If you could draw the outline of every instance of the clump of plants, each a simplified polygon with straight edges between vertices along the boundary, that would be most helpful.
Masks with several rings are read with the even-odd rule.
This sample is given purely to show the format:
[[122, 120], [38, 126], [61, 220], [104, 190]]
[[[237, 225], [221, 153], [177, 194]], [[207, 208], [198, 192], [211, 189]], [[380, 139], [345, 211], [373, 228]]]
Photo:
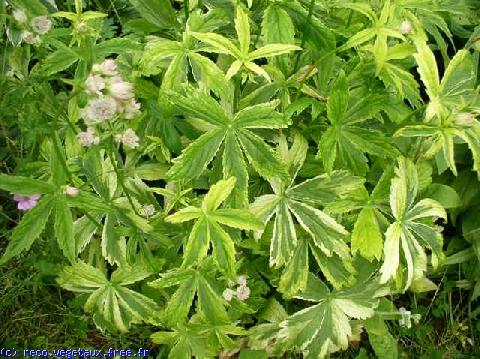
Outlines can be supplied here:
[[[56, 261], [54, 273], [57, 285], [75, 295], [100, 332], [123, 333], [144, 325], [152, 341], [142, 346], [161, 344], [171, 358], [283, 357], [300, 354], [307, 358], [323, 358], [347, 349], [358, 352], [358, 357], [398, 358], [406, 339], [431, 315], [441, 320], [444, 313], [433, 301], [446, 299], [446, 291], [461, 288], [458, 299], [468, 307], [449, 348], [471, 351], [478, 347], [480, 279], [479, 194], [480, 156], [480, 97], [479, 93], [480, 7], [476, 1], [283, 1], [149, 0], [73, 1], [13, 0], [0, 3], [2, 32], [0, 113], [5, 142], [5, 173], [0, 175], [2, 198], [19, 223], [1, 222], [10, 231], [1, 252], [0, 265], [5, 266], [45, 242]], [[12, 136], [22, 143], [14, 154], [9, 140]]]

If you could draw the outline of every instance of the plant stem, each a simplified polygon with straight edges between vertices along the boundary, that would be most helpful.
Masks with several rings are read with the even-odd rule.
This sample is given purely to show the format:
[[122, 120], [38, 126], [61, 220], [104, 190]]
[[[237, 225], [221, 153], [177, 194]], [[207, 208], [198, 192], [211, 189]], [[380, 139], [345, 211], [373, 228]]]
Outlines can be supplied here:
[[111, 132], [110, 137], [109, 146], [108, 147], [109, 152], [108, 156], [113, 167], [116, 175], [124, 193], [131, 206], [134, 213], [138, 215], [135, 206], [126, 186], [124, 181], [123, 174], [120, 172], [115, 160], [116, 157], [114, 147], [113, 126], [109, 121], [108, 125]]

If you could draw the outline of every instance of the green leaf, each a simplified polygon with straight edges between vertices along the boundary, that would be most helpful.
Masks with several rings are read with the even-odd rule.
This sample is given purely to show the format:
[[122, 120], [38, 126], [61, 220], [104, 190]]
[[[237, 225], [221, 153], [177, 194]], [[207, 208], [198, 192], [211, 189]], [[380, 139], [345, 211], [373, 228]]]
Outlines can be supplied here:
[[221, 204], [226, 200], [232, 191], [235, 186], [236, 182], [236, 178], [232, 177], [224, 180], [221, 180], [212, 186], [207, 194], [203, 200], [202, 205], [202, 210], [205, 212], [209, 212], [216, 211]]
[[341, 122], [347, 112], [349, 100], [349, 93], [348, 84], [345, 76], [342, 72], [336, 81], [332, 93], [328, 99], [327, 104], [327, 113], [329, 118], [333, 124]]
[[287, 128], [291, 121], [283, 115], [275, 110], [278, 103], [278, 101], [272, 101], [272, 102], [260, 104], [244, 108], [236, 114], [233, 121], [234, 125], [243, 128]]
[[66, 199], [64, 195], [58, 195], [55, 199], [55, 235], [60, 248], [65, 256], [71, 263], [75, 262], [76, 258], [76, 246], [75, 239], [73, 233], [73, 224], [72, 215], [67, 203]]
[[363, 323], [368, 334], [370, 344], [371, 344], [378, 359], [398, 359], [398, 347], [397, 340], [393, 337], [384, 321], [382, 320], [381, 316], [377, 315], [367, 320]]
[[131, 39], [125, 38], [115, 38], [103, 41], [95, 46], [95, 51], [99, 56], [105, 57], [113, 53], [120, 54], [127, 52], [139, 51], [143, 48], [139, 43]]
[[224, 273], [230, 277], [234, 277], [236, 273], [235, 266], [234, 268], [235, 260], [235, 249], [234, 244], [232, 240], [228, 234], [215, 222], [209, 222], [209, 235], [210, 233], [213, 249], [213, 257], [218, 268]]
[[440, 92], [440, 82], [437, 65], [435, 59], [434, 54], [426, 43], [422, 42], [416, 42], [417, 52], [414, 57], [418, 65], [418, 71], [424, 84], [426, 88], [427, 93], [431, 100], [432, 100], [438, 96]]
[[280, 279], [278, 290], [283, 293], [287, 297], [292, 297], [297, 294], [298, 291], [305, 289], [307, 282], [309, 272], [308, 255], [308, 245], [306, 240], [300, 240], [288, 262]]
[[[217, 152], [224, 138], [224, 131], [218, 129], [206, 133], [201, 136], [182, 152], [182, 154], [174, 160], [173, 165], [167, 173], [167, 177], [171, 179], [192, 179], [200, 176], [207, 166], [212, 160]], [[191, 166], [193, 162], [196, 166]]]
[[247, 166], [245, 162], [244, 156], [234, 132], [228, 132], [225, 138], [224, 149], [222, 159], [222, 164], [224, 179], [232, 176], [237, 179], [236, 185], [234, 188], [230, 197], [230, 203], [232, 207], [237, 208], [246, 207], [248, 203], [248, 177]]
[[70, 67], [74, 63], [79, 60], [79, 55], [75, 51], [65, 46], [63, 46], [57, 50], [46, 57], [42, 63], [40, 67], [40, 72], [45, 75], [48, 76], [55, 74], [64, 70]]
[[165, 316], [166, 320], [169, 325], [176, 326], [183, 322], [187, 316], [196, 293], [198, 300], [198, 311], [203, 314], [208, 321], [215, 324], [228, 323], [228, 316], [225, 310], [225, 302], [216, 292], [213, 288], [209, 277], [206, 277], [202, 271], [185, 270], [175, 271], [164, 273], [161, 278], [149, 284], [154, 287], [169, 286], [179, 286], [175, 292], [169, 299], [165, 312]]
[[221, 35], [214, 33], [202, 33], [192, 32], [189, 34], [201, 41], [213, 46], [215, 52], [230, 55], [236, 58], [241, 58], [242, 55], [239, 49], [229, 40]]
[[173, 91], [164, 91], [163, 94], [170, 103], [177, 108], [187, 117], [197, 118], [207, 122], [217, 127], [225, 126], [229, 124], [230, 120], [222, 107], [212, 97], [207, 95], [200, 91], [187, 88], [185, 96]]
[[115, 228], [115, 224], [117, 221], [115, 215], [107, 215], [105, 217], [102, 234], [101, 235], [101, 242], [102, 254], [105, 259], [111, 264], [116, 264], [121, 266], [126, 264], [126, 246], [125, 239], [120, 237], [117, 233]]
[[250, 42], [250, 28], [248, 15], [244, 12], [241, 6], [237, 6], [236, 13], [235, 22], [235, 27], [239, 41], [240, 47], [240, 52], [244, 55], [248, 54], [249, 50]]
[[21, 176], [11, 176], [3, 174], [0, 174], [0, 188], [7, 191], [17, 194], [23, 195], [46, 194], [53, 192], [55, 188], [50, 184], [39, 180]]
[[216, 210], [214, 214], [210, 214], [209, 217], [215, 220], [215, 221], [233, 228], [249, 230], [258, 230], [263, 228], [262, 222], [252, 215], [250, 211], [243, 209], [234, 209], [226, 208]]
[[374, 209], [370, 207], [366, 207], [360, 211], [360, 212], [352, 232], [351, 244], [353, 253], [359, 252], [364, 257], [371, 261], [374, 259], [380, 260], [382, 255], [383, 243], [382, 233], [381, 233]]
[[291, 187], [288, 191], [290, 198], [304, 202], [309, 202], [313, 204], [322, 204], [324, 205], [337, 199], [345, 196], [361, 188], [363, 181], [363, 179], [359, 177], [353, 176], [347, 171], [340, 170], [338, 171], [334, 171], [328, 174], [324, 174], [311, 178]]
[[443, 256], [442, 249], [442, 237], [439, 228], [433, 224], [433, 217], [448, 218], [444, 209], [438, 202], [431, 199], [424, 199], [415, 204], [416, 197], [418, 190], [418, 177], [416, 168], [411, 160], [401, 157], [398, 166], [395, 170], [396, 176], [391, 182], [390, 204], [395, 220], [389, 227], [385, 235], [384, 252], [384, 262], [380, 270], [381, 274], [381, 282], [385, 283], [396, 275], [397, 271], [400, 267], [400, 248], [402, 251], [407, 273], [404, 290], [410, 287], [413, 281], [423, 278], [427, 269], [427, 260], [424, 246], [432, 250], [432, 264], [435, 268]]
[[[293, 23], [287, 12], [279, 6], [273, 3], [268, 6], [263, 15], [262, 27], [262, 33], [267, 44], [293, 44], [294, 42], [295, 31]], [[281, 56], [272, 60], [274, 64], [278, 64], [282, 71], [286, 71], [288, 64], [288, 56]]]
[[308, 278], [307, 288], [296, 297], [316, 304], [294, 313], [286, 320], [280, 324], [280, 330], [274, 339], [282, 341], [288, 340], [296, 348], [303, 353], [305, 358], [324, 358], [334, 352], [348, 347], [348, 337], [353, 333], [349, 322], [349, 318], [365, 319], [373, 316], [374, 310], [378, 305], [378, 297], [384, 294], [384, 290], [373, 282], [361, 283], [345, 290], [330, 292], [326, 285], [310, 274]]
[[14, 257], [18, 255], [25, 250], [28, 250], [36, 239], [40, 236], [44, 229], [54, 204], [54, 199], [50, 196], [46, 196], [39, 200], [36, 206], [29, 210], [23, 217], [19, 223], [14, 229], [9, 242], [3, 255], [0, 259], [0, 265], [4, 264]]
[[288, 53], [292, 51], [297, 51], [302, 49], [298, 46], [286, 44], [268, 44], [248, 54], [248, 60], [251, 61], [256, 59], [276, 56]]
[[274, 223], [273, 232], [270, 249], [270, 265], [274, 267], [281, 267], [290, 260], [297, 244], [297, 236], [295, 226], [287, 202], [283, 200], [279, 200], [277, 204]]
[[194, 225], [191, 232], [184, 250], [182, 267], [188, 267], [193, 265], [206, 257], [210, 244], [211, 235], [208, 220], [202, 215]]
[[158, 308], [157, 304], [151, 299], [135, 291], [128, 289], [123, 285], [132, 284], [145, 278], [147, 273], [138, 269], [131, 270], [127, 273], [119, 269], [112, 274], [112, 279], [109, 281], [101, 271], [83, 262], [79, 261], [72, 266], [65, 267], [57, 279], [58, 284], [68, 290], [90, 294], [84, 306], [85, 311], [94, 313], [94, 319], [97, 325], [105, 329], [124, 332], [128, 331], [131, 324], [146, 321], [152, 321]]
[[269, 179], [276, 177], [284, 178], [288, 177], [285, 165], [280, 160], [277, 154], [268, 146], [264, 142], [261, 138], [250, 131], [245, 129], [243, 129], [238, 131], [237, 136], [247, 158], [257, 172], [264, 178]]
[[436, 200], [446, 209], [458, 207], [462, 204], [461, 200], [459, 196], [453, 188], [449, 186], [440, 184], [432, 184], [423, 192], [422, 196], [426, 198], [430, 198]]
[[129, 0], [130, 2], [135, 8], [147, 21], [160, 28], [179, 27], [179, 25], [176, 19], [176, 14], [171, 4], [170, 0]]

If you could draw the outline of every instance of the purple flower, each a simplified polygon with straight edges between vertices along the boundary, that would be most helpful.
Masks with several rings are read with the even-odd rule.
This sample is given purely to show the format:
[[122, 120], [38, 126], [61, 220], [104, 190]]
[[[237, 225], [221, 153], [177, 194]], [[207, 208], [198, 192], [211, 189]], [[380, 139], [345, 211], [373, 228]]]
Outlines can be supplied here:
[[15, 194], [12, 198], [17, 202], [18, 206], [18, 209], [22, 211], [26, 211], [34, 207], [37, 203], [41, 195], [39, 194], [35, 194], [30, 196], [26, 196]]

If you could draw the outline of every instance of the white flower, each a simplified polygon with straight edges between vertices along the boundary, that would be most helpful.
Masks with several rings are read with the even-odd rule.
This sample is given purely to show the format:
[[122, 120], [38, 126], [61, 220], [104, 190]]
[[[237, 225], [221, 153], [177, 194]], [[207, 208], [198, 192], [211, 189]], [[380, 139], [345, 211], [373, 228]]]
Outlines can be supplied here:
[[70, 196], [75, 196], [79, 194], [79, 189], [75, 187], [71, 186], [67, 186], [65, 189], [65, 194], [69, 195]]
[[22, 9], [14, 9], [12, 13], [13, 17], [17, 22], [22, 23], [22, 24], [27, 22], [28, 19], [27, 16], [26, 12]]
[[222, 296], [223, 294], [223, 298], [227, 301], [230, 302], [233, 298], [235, 296], [236, 292], [230, 288], [228, 288], [224, 290]]
[[87, 79], [86, 80], [85, 85], [88, 91], [92, 94], [100, 95], [102, 94], [101, 89], [102, 91], [105, 87], [105, 82], [102, 76], [100, 75], [89, 75]]
[[109, 97], [101, 97], [99, 98], [91, 99], [88, 103], [86, 108], [82, 112], [83, 117], [86, 124], [89, 125], [99, 123], [109, 119], [113, 117], [117, 110], [117, 103], [113, 98]]
[[149, 217], [154, 215], [156, 211], [155, 212], [155, 207], [151, 204], [147, 205], [146, 205], [141, 208], [140, 211], [139, 211], [142, 216]]
[[242, 275], [237, 278], [237, 283], [241, 286], [246, 286], [247, 284], [247, 277], [244, 275]]
[[93, 129], [89, 127], [86, 131], [78, 133], [77, 136], [76, 136], [81, 146], [88, 147], [98, 144], [100, 140], [98, 136], [95, 136], [94, 130]]
[[118, 100], [125, 101], [133, 98], [134, 94], [133, 93], [133, 84], [130, 83], [125, 81], [120, 81], [122, 82], [114, 82], [110, 83], [109, 90], [111, 96]]
[[115, 60], [111, 59], [106, 59], [100, 64], [95, 64], [92, 69], [95, 72], [100, 73], [104, 75], [110, 76], [114, 76], [118, 74], [117, 70], [116, 72], [117, 66]]
[[29, 31], [24, 31], [22, 34], [22, 39], [25, 43], [33, 45], [37, 44], [41, 41], [40, 40], [39, 36]]
[[400, 307], [402, 308], [399, 308], [399, 312], [401, 315], [401, 319], [399, 319], [399, 325], [402, 326], [406, 326], [409, 328], [411, 328], [411, 311], [406, 310], [404, 307]]
[[132, 99], [125, 103], [123, 109], [124, 115], [126, 119], [133, 119], [140, 110], [141, 106], [140, 103], [136, 102], [133, 98]]
[[123, 145], [133, 149], [139, 146], [139, 138], [134, 131], [130, 128], [128, 128], [124, 133], [122, 136], [121, 143], [122, 141]]
[[40, 34], [44, 34], [48, 32], [51, 29], [52, 25], [52, 21], [46, 16], [38, 16], [33, 19], [32, 24], [33, 27], [36, 32]]
[[251, 292], [249, 287], [247, 286], [240, 285], [237, 289], [236, 292], [237, 298], [242, 301], [248, 299], [250, 295]]
[[411, 34], [413, 30], [413, 28], [411, 22], [407, 20], [405, 20], [400, 24], [399, 31], [402, 34]]

